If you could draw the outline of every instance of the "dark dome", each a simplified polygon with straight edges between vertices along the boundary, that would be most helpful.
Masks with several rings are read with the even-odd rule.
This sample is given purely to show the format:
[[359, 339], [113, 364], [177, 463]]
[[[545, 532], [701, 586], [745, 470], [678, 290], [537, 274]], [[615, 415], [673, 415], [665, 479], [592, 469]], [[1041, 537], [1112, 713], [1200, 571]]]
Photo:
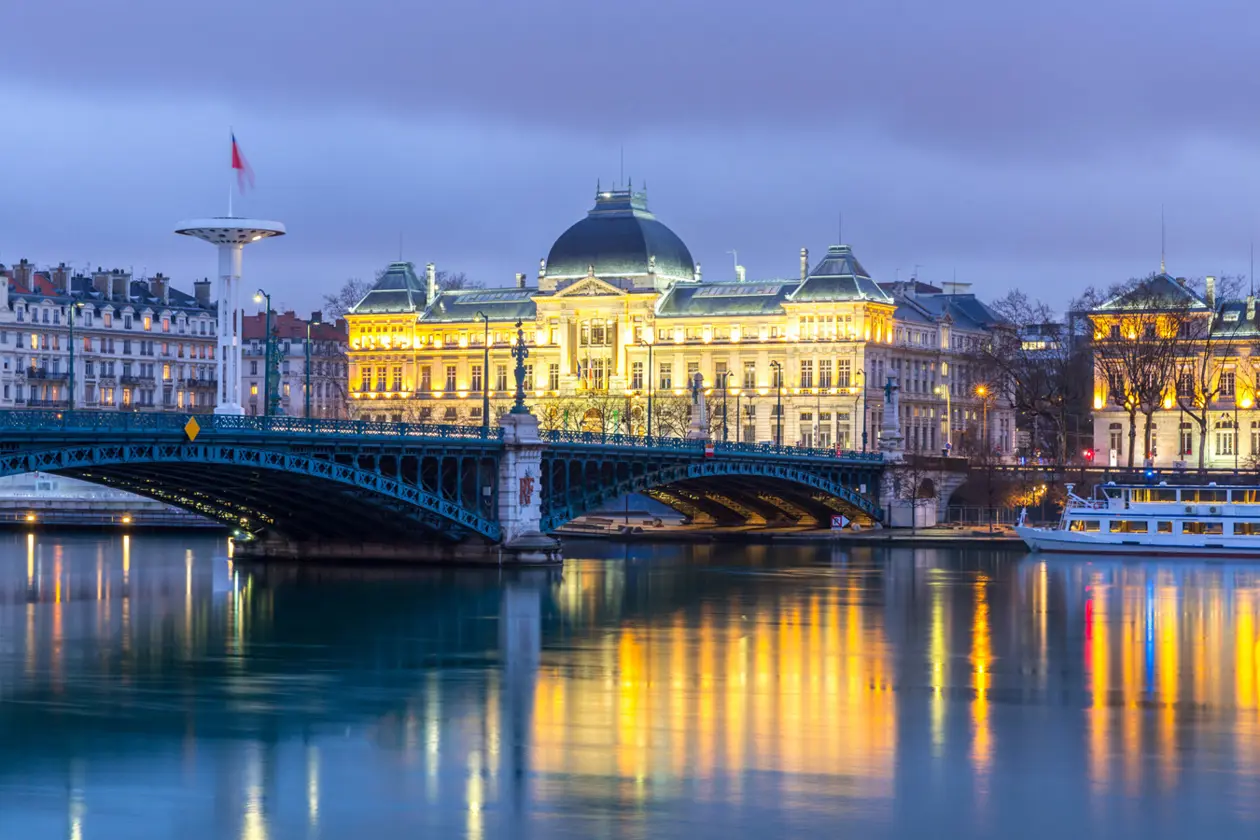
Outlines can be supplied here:
[[545, 276], [559, 280], [589, 276], [592, 265], [595, 275], [602, 278], [646, 276], [652, 268], [661, 279], [692, 281], [695, 276], [695, 263], [687, 247], [677, 235], [648, 212], [645, 193], [634, 193], [628, 190], [597, 192], [595, 206], [585, 218], [573, 225], [556, 240], [546, 260]]

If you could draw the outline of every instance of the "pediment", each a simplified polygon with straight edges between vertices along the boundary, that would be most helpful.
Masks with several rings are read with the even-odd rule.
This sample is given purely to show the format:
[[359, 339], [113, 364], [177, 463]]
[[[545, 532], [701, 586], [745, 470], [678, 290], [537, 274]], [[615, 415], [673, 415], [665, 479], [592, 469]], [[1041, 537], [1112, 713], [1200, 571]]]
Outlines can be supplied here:
[[555, 297], [581, 297], [604, 296], [622, 296], [626, 294], [623, 290], [592, 276], [578, 281], [557, 293]]

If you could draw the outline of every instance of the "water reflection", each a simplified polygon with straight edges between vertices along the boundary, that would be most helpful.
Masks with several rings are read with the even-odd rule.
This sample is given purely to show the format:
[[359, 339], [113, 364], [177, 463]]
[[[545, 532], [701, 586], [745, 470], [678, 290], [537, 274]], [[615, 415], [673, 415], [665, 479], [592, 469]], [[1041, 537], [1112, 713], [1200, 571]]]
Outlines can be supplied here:
[[961, 836], [1107, 836], [1256, 835], [1260, 761], [1259, 567], [1214, 564], [1119, 563], [960, 552], [703, 546], [641, 550], [581, 545], [561, 573], [446, 570], [245, 569], [228, 565], [225, 546], [211, 540], [57, 538], [16, 534], [0, 542], [0, 686], [0, 836], [132, 837], [141, 834], [239, 838], [381, 836], [725, 836], [853, 832], [910, 837], [937, 835], [944, 827]]

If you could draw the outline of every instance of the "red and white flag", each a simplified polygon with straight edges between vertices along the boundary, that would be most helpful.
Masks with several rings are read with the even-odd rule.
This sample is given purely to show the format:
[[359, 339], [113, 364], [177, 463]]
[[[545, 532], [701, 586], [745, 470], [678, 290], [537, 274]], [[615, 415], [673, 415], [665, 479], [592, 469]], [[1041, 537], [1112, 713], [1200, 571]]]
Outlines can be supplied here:
[[246, 187], [253, 188], [254, 184], [254, 172], [240, 150], [233, 132], [231, 138], [231, 166], [236, 171], [239, 189], [242, 194], [246, 192]]

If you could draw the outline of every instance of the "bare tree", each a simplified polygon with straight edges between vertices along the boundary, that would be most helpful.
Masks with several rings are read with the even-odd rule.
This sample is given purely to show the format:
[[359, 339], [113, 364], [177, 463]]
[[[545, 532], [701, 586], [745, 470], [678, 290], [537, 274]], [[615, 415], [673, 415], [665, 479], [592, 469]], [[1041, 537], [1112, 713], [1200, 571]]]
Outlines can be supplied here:
[[324, 294], [322, 298], [322, 312], [326, 321], [335, 321], [344, 317], [374, 286], [376, 281], [359, 278], [350, 278], [345, 281], [342, 286], [333, 292]]
[[442, 291], [452, 291], [481, 288], [482, 283], [471, 280], [463, 271], [453, 272], [442, 270], [437, 270], [435, 276], [436, 285]]
[[[1181, 410], [1195, 422], [1199, 433], [1199, 469], [1204, 470], [1206, 444], [1209, 427], [1209, 412], [1211, 404], [1221, 396], [1224, 379], [1222, 375], [1223, 360], [1235, 353], [1241, 320], [1227, 328], [1224, 324], [1217, 324], [1213, 313], [1205, 313], [1200, 317], [1188, 321], [1182, 349], [1178, 359], [1177, 378], [1177, 401]], [[1239, 446], [1242, 440], [1236, 440], [1235, 445]]]
[[917, 511], [935, 505], [939, 494], [936, 484], [936, 473], [931, 467], [931, 460], [926, 456], [915, 454], [907, 454], [903, 460], [892, 465], [893, 497], [910, 505], [912, 535], [917, 530]]

